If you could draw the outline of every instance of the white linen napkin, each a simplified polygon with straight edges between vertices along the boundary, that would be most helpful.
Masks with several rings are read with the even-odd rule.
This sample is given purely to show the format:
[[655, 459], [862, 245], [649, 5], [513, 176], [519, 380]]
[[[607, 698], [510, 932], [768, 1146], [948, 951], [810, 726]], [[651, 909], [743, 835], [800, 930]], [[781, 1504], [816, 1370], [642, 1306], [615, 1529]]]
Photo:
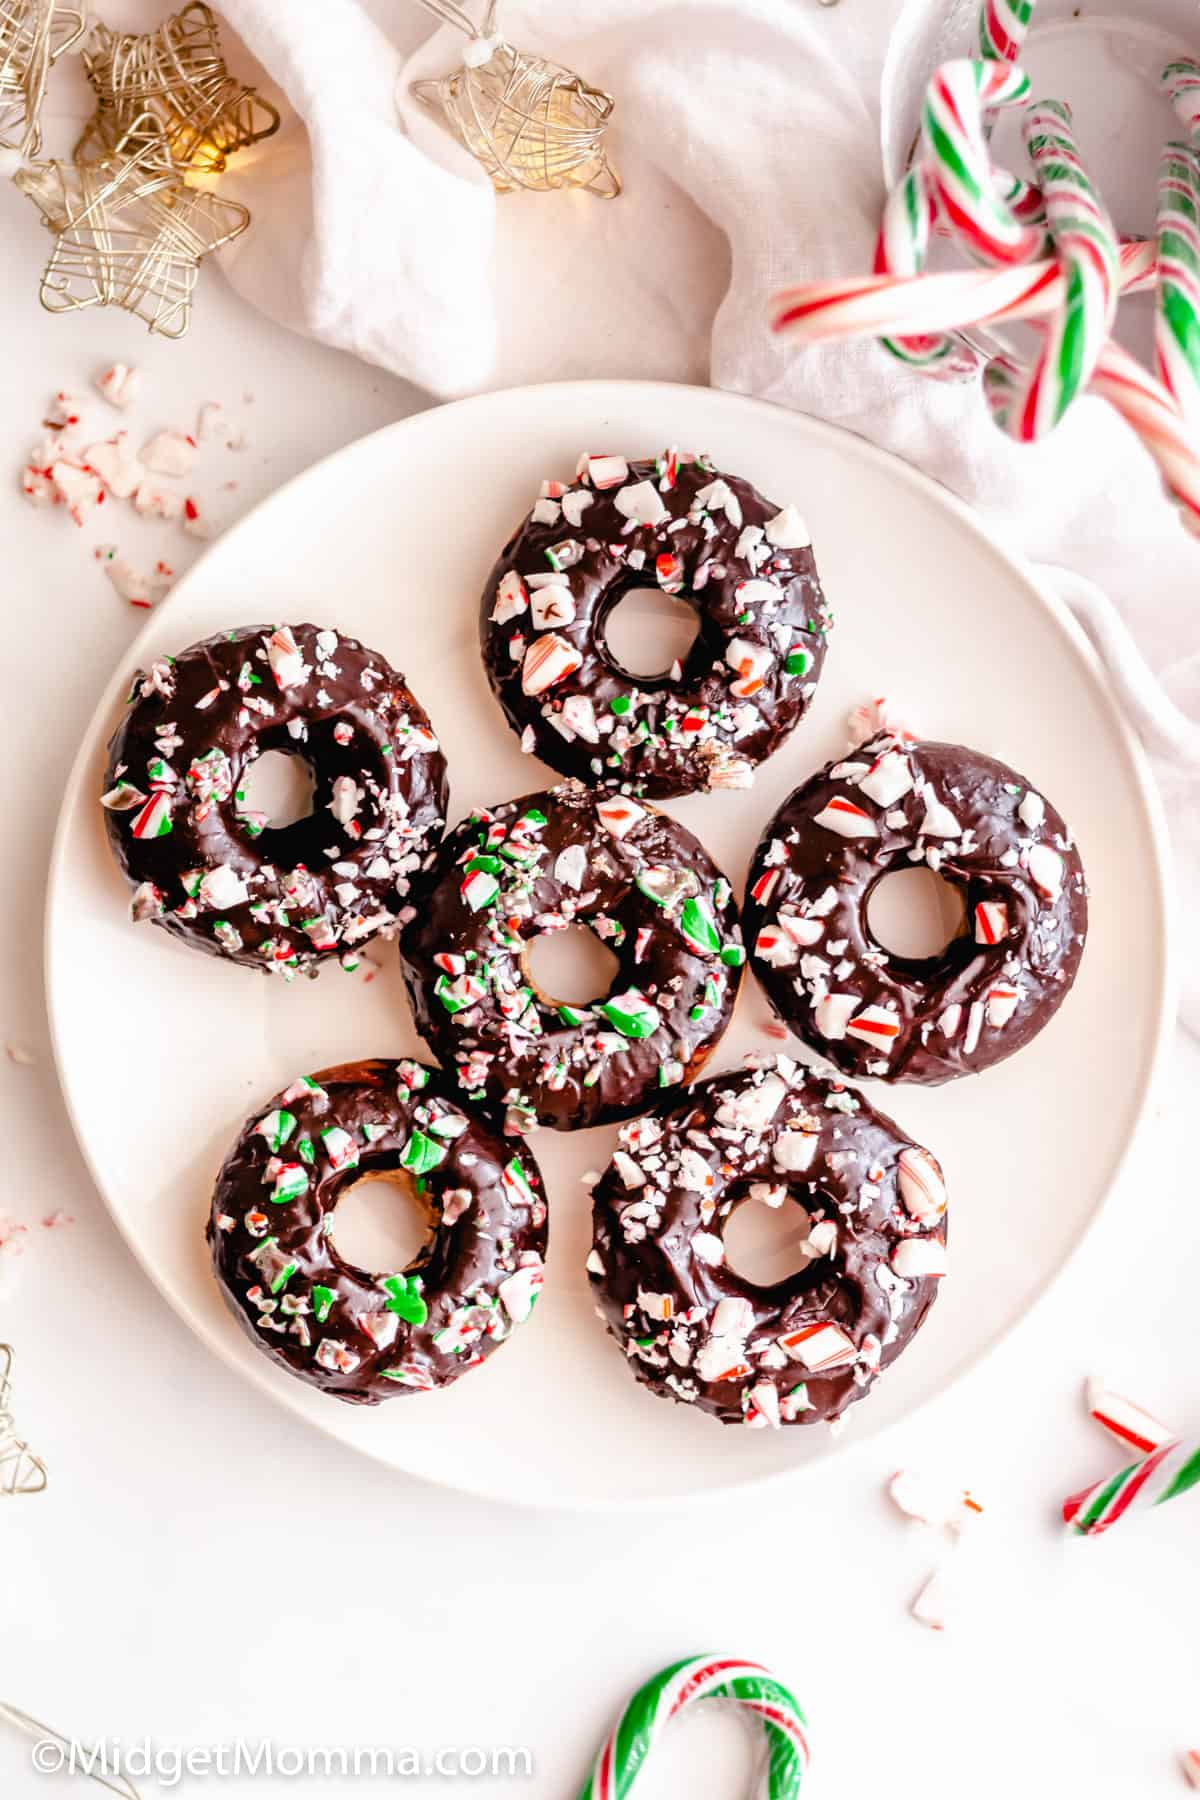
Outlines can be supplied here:
[[[440, 397], [533, 381], [605, 375], [698, 381], [754, 394], [837, 422], [894, 451], [970, 501], [1005, 540], [1051, 570], [1100, 649], [1152, 751], [1169, 811], [1185, 904], [1200, 901], [1200, 725], [1200, 545], [1182, 530], [1140, 445], [1100, 401], [1081, 400], [1049, 442], [1016, 447], [993, 426], [975, 385], [944, 384], [903, 368], [872, 344], [798, 352], [767, 329], [767, 296], [792, 280], [867, 269], [883, 199], [875, 97], [893, 0], [846, 0], [829, 10], [806, 0], [507, 0], [500, 23], [512, 43], [563, 62], [617, 97], [610, 149], [627, 191], [611, 204], [581, 193], [495, 197], [484, 173], [407, 92], [412, 81], [457, 67], [466, 39], [404, 0], [223, 0], [223, 11], [291, 103], [299, 120], [226, 179], [254, 208], [257, 225], [224, 258], [234, 286], [275, 318], [384, 366]], [[1200, 959], [1184, 943], [1184, 1017], [1200, 1030]]]

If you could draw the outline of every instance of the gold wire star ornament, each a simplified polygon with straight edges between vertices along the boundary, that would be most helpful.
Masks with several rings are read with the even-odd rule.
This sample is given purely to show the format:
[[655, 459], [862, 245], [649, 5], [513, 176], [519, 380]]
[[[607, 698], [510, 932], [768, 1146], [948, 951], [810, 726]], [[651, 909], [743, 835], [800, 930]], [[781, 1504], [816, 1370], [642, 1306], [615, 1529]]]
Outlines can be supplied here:
[[0, 1343], [0, 1497], [39, 1493], [47, 1487], [47, 1472], [44, 1464], [17, 1435], [10, 1407], [11, 1395], [11, 1373], [15, 1354], [10, 1345]]
[[82, 61], [97, 99], [97, 109], [76, 146], [76, 159], [83, 160], [110, 153], [121, 139], [129, 140], [134, 121], [149, 114], [160, 124], [173, 163], [185, 173], [221, 174], [230, 156], [274, 134], [281, 124], [277, 109], [231, 75], [225, 63], [216, 17], [203, 0], [195, 0], [152, 32], [142, 35], [117, 32], [97, 23], [83, 51]]
[[56, 241], [42, 276], [40, 299], [48, 312], [68, 312], [96, 306], [117, 306], [142, 319], [152, 332], [178, 339], [189, 329], [192, 296], [201, 259], [245, 230], [251, 217], [245, 207], [183, 182], [172, 162], [162, 125], [152, 114], [138, 116], [110, 154], [88, 163], [41, 162], [18, 170], [13, 181], [37, 205]]
[[496, 31], [498, 0], [489, 0], [482, 27], [477, 27], [456, 0], [420, 0], [428, 11], [464, 32], [468, 39], [462, 67], [443, 78], [413, 83], [413, 95], [441, 115], [464, 147], [482, 164], [498, 193], [519, 190], [548, 191], [575, 186], [607, 200], [621, 193], [621, 180], [609, 162], [603, 138], [615, 104], [612, 96], [587, 84], [579, 75], [547, 59], [530, 56], [508, 44]]
[[53, 0], [0, 0], [0, 150], [15, 152], [21, 159], [36, 155], [41, 146], [40, 116], [48, 74], [55, 61], [78, 42], [87, 27], [85, 11], [56, 6]]

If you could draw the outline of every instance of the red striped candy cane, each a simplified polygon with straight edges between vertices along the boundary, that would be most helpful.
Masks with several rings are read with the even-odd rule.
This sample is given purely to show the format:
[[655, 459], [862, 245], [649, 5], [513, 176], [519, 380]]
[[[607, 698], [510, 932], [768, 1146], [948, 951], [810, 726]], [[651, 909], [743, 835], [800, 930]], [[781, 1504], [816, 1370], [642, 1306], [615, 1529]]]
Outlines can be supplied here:
[[1189, 146], [1169, 143], [1164, 150], [1160, 167], [1158, 217], [1158, 303], [1156, 317], [1155, 354], [1157, 374], [1186, 420], [1200, 425], [1200, 156]]
[[1200, 1446], [1173, 1439], [1154, 1451], [1147, 1457], [1068, 1499], [1062, 1509], [1064, 1522], [1078, 1534], [1088, 1536], [1099, 1535], [1130, 1513], [1146, 1511], [1188, 1491], [1200, 1483]]
[[1018, 219], [1002, 194], [997, 191], [984, 123], [987, 112], [1011, 106], [1025, 106], [1029, 95], [1029, 77], [1013, 63], [958, 60], [942, 65], [935, 73], [927, 90], [922, 116], [921, 158], [926, 164], [939, 209], [956, 234], [980, 261], [1003, 266], [1026, 261], [1036, 255], [1043, 241], [1041, 230]]
[[762, 1666], [731, 1657], [714, 1655], [684, 1660], [653, 1676], [632, 1696], [602, 1746], [578, 1800], [625, 1800], [644, 1762], [666, 1725], [687, 1707], [700, 1701], [719, 1700], [733, 1702], [762, 1728], [766, 1743], [767, 1759], [753, 1791], [755, 1800], [795, 1800], [809, 1762], [807, 1722], [793, 1694]]
[[1120, 269], [1114, 228], [1081, 164], [1068, 106], [1048, 100], [1031, 111], [1025, 129], [1027, 147], [1039, 179], [1050, 228], [1066, 282], [1065, 303], [1050, 316], [1040, 353], [1028, 374], [1021, 376], [997, 418], [1020, 441], [1035, 441], [1055, 427], [1074, 398], [1087, 387], [1111, 332], [1119, 290]]

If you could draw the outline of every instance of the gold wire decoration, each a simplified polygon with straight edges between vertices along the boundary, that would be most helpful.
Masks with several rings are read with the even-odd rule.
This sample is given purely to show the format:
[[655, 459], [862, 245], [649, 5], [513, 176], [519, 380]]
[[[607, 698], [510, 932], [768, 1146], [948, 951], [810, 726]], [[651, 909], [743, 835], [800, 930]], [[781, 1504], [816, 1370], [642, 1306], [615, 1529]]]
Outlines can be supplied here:
[[54, 62], [80, 40], [86, 28], [86, 15], [83, 9], [66, 9], [49, 0], [0, 0], [0, 150], [16, 152], [22, 159], [37, 155], [41, 145], [40, 116], [48, 74]]
[[517, 50], [497, 34], [498, 0], [489, 0], [482, 27], [477, 27], [456, 0], [420, 0], [436, 17], [461, 29], [469, 39], [461, 68], [442, 78], [413, 83], [413, 95], [443, 116], [461, 143], [483, 166], [497, 191], [548, 191], [575, 186], [607, 200], [620, 194], [622, 183], [608, 160], [603, 138], [615, 103], [611, 95], [591, 87], [579, 75], [558, 64]]
[[201, 259], [245, 230], [251, 217], [244, 206], [183, 182], [172, 161], [161, 122], [150, 113], [136, 118], [110, 154], [88, 163], [43, 162], [26, 166], [15, 174], [14, 183], [37, 205], [56, 241], [42, 276], [40, 298], [48, 312], [65, 312], [115, 304], [142, 319], [152, 332], [178, 339], [188, 330], [192, 296]]
[[11, 1374], [14, 1358], [11, 1346], [0, 1343], [0, 1497], [39, 1493], [47, 1487], [47, 1473], [45, 1465], [17, 1435], [11, 1409]]
[[89, 160], [110, 153], [122, 139], [132, 143], [131, 130], [137, 119], [151, 115], [161, 126], [172, 161], [183, 172], [199, 174], [223, 173], [229, 157], [278, 131], [281, 117], [277, 109], [231, 75], [223, 57], [217, 20], [207, 4], [194, 0], [154, 31], [143, 35], [115, 32], [101, 23], [95, 26], [81, 55], [98, 107], [76, 146], [76, 160]]

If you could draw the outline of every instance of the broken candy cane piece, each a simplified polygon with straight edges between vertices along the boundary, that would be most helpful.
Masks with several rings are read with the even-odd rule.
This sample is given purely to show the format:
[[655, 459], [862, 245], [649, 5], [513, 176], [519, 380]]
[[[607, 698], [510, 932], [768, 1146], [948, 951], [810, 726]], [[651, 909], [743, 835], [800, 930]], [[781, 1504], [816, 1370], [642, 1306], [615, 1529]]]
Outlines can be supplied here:
[[201, 442], [218, 442], [231, 451], [245, 448], [246, 440], [244, 432], [231, 421], [222, 404], [218, 402], [209, 402], [200, 407], [197, 419], [196, 438]]
[[912, 741], [916, 735], [904, 721], [904, 710], [885, 696], [877, 696], [862, 702], [849, 713], [846, 721], [850, 748], [855, 749], [887, 731], [894, 737]]
[[794, 505], [788, 504], [764, 526], [764, 534], [768, 542], [777, 548], [806, 548], [811, 546], [811, 535], [802, 517]]
[[842, 796], [836, 796], [814, 817], [813, 824], [848, 839], [874, 837], [878, 835], [876, 824], [866, 812], [849, 799]]
[[900, 1469], [894, 1474], [888, 1484], [888, 1495], [898, 1510], [906, 1516], [919, 1522], [960, 1533], [982, 1516], [983, 1507], [968, 1490], [937, 1483], [917, 1473]]
[[94, 378], [94, 386], [106, 402], [118, 410], [127, 410], [137, 396], [142, 380], [140, 371], [134, 367], [119, 363], [115, 363]]
[[542, 693], [581, 667], [582, 655], [574, 646], [556, 633], [551, 632], [533, 640], [525, 650], [522, 665], [522, 690], [528, 695]]
[[85, 459], [88, 466], [94, 470], [115, 498], [128, 499], [135, 493], [145, 477], [145, 467], [132, 447], [128, 432], [121, 431], [111, 440], [95, 444], [85, 452]]
[[1061, 893], [1064, 874], [1064, 863], [1059, 853], [1048, 844], [1035, 844], [1030, 848], [1027, 858], [1028, 871], [1036, 889], [1048, 900], [1057, 900]]
[[898, 1183], [901, 1201], [912, 1218], [921, 1224], [933, 1223], [945, 1213], [948, 1201], [947, 1189], [940, 1165], [930, 1152], [922, 1147], [910, 1146], [901, 1152], [898, 1161]]
[[214, 528], [206, 506], [201, 504], [194, 496], [188, 496], [183, 500], [182, 523], [184, 531], [200, 540], [209, 540], [214, 534]]
[[1200, 1749], [1190, 1749], [1182, 1754], [1180, 1761], [1182, 1772], [1187, 1780], [1193, 1788], [1200, 1789]]
[[190, 473], [194, 463], [197, 449], [196, 440], [188, 434], [173, 430], [164, 430], [151, 439], [141, 450], [141, 459], [146, 468], [158, 474], [173, 477], [183, 476]]
[[82, 404], [76, 397], [65, 391], [60, 391], [54, 395], [48, 408], [46, 417], [43, 423], [49, 428], [62, 431], [79, 425], [82, 411]]
[[179, 519], [183, 511], [184, 498], [180, 493], [154, 480], [143, 480], [134, 495], [134, 504], [137, 512], [143, 516], [173, 521]]
[[985, 945], [995, 945], [1008, 934], [1008, 907], [1003, 901], [984, 901], [977, 904], [975, 910], [975, 942]]
[[1085, 1389], [1086, 1406], [1091, 1417], [1118, 1441], [1144, 1454], [1148, 1454], [1171, 1440], [1176, 1435], [1152, 1415], [1123, 1396], [1109, 1389], [1102, 1378], [1089, 1377]]
[[104, 487], [98, 475], [91, 468], [61, 459], [52, 465], [52, 477], [59, 496], [67, 506], [70, 517], [77, 526], [83, 526], [86, 512], [103, 502], [105, 495]]
[[26, 498], [35, 506], [55, 505], [61, 503], [62, 497], [56, 486], [53, 475], [53, 465], [62, 455], [61, 440], [45, 440], [31, 452], [30, 458], [22, 472], [22, 490]]
[[927, 1278], [942, 1278], [947, 1272], [946, 1246], [935, 1238], [906, 1238], [896, 1245], [891, 1258], [891, 1265], [896, 1274], [907, 1280]]
[[901, 751], [892, 749], [883, 753], [858, 783], [859, 789], [883, 808], [889, 807], [913, 788], [914, 782], [908, 757]]
[[912, 1617], [932, 1630], [941, 1631], [945, 1629], [948, 1610], [946, 1583], [940, 1571], [935, 1571], [929, 1578], [912, 1601], [910, 1611]]
[[625, 458], [618, 456], [596, 456], [585, 453], [578, 464], [576, 474], [581, 477], [585, 476], [596, 490], [603, 490], [620, 486], [628, 477], [628, 464]]
[[145, 609], [154, 606], [168, 590], [171, 582], [160, 572], [147, 573], [139, 570], [125, 558], [121, 557], [115, 545], [101, 545], [96, 548], [95, 555], [102, 564], [106, 575], [118, 595], [132, 605]]

